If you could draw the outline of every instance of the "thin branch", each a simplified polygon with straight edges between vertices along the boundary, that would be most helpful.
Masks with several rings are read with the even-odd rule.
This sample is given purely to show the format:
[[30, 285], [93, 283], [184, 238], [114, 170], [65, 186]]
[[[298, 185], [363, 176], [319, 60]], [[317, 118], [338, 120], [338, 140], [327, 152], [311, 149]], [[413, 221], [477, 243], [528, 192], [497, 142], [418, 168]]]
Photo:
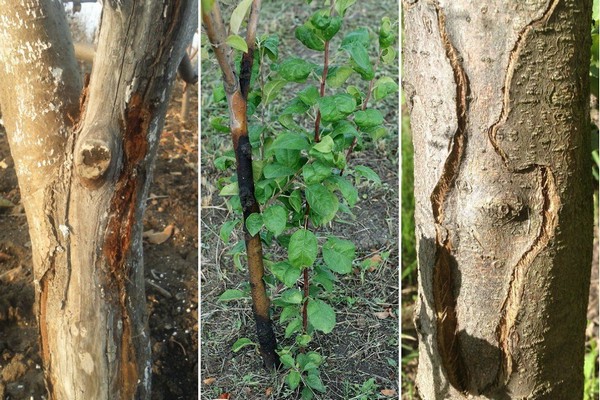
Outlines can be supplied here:
[[256, 38], [256, 29], [258, 24], [260, 7], [261, 5], [261, 0], [253, 0], [251, 7], [247, 28], [247, 33], [246, 40], [248, 51], [243, 54], [240, 69], [240, 77], [239, 79], [242, 96], [247, 100], [251, 78]]
[[222, 71], [225, 90], [228, 93], [234, 93], [238, 88], [238, 83], [231, 58], [231, 48], [225, 44], [226, 38], [226, 32], [220, 10], [218, 1], [215, 1], [211, 10], [206, 13], [202, 12], [202, 17], [203, 25], [208, 37], [220, 67]]

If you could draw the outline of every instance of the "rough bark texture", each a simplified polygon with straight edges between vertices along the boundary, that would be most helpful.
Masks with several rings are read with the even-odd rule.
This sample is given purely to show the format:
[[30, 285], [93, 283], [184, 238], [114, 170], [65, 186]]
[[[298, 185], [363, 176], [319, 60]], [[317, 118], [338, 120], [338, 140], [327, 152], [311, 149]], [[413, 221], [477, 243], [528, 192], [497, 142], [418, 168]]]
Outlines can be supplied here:
[[105, 1], [96, 61], [89, 82], [79, 100], [81, 86], [74, 54], [62, 6], [59, 2], [39, 0], [18, 3], [0, 0], [0, 77], [4, 83], [0, 89], [0, 100], [29, 225], [33, 252], [36, 306], [39, 323], [42, 356], [49, 395], [53, 399], [149, 399], [151, 369], [144, 287], [141, 236], [141, 224], [152, 167], [177, 66], [196, 27], [197, 1], [173, 1], [166, 4], [129, 1]]
[[519, 398], [582, 399], [584, 340], [592, 245], [592, 207], [589, 145], [588, 98], [589, 22], [591, 18], [591, 0], [472, 1], [405, 1], [404, 6], [404, 88], [411, 117], [415, 151], [415, 214], [419, 264], [419, 294], [415, 322], [419, 336], [418, 388], [423, 399], [485, 398], [502, 399]]

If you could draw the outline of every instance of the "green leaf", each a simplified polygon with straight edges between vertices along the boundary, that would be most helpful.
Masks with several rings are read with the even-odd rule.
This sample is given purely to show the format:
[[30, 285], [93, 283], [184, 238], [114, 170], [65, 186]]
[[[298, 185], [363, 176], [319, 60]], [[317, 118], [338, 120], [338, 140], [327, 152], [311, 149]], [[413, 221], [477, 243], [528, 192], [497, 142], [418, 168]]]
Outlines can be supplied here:
[[232, 351], [235, 353], [242, 349], [242, 348], [247, 346], [252, 345], [256, 346], [256, 343], [252, 342], [250, 339], [246, 338], [239, 338], [232, 346]]
[[295, 98], [281, 111], [282, 115], [289, 114], [304, 114], [310, 107], [310, 106], [306, 104], [299, 98]]
[[226, 133], [230, 132], [229, 122], [226, 118], [219, 116], [214, 116], [209, 119], [209, 122], [211, 126], [212, 127], [217, 131]]
[[354, 97], [357, 104], [361, 104], [362, 103], [362, 99], [365, 97], [363, 92], [361, 92], [359, 88], [353, 85], [351, 85], [346, 88], [346, 92], [349, 94], [353, 97]]
[[301, 304], [303, 300], [303, 296], [302, 292], [298, 289], [288, 289], [281, 294], [280, 299], [281, 300], [286, 303], [291, 304]]
[[332, 171], [331, 167], [325, 165], [318, 161], [314, 162], [315, 163], [308, 164], [303, 167], [302, 173], [305, 183], [308, 185], [316, 184], [321, 182], [332, 175]]
[[304, 229], [299, 229], [291, 236], [288, 251], [288, 258], [291, 264], [296, 267], [301, 269], [311, 267], [316, 259], [318, 251], [317, 240], [316, 236], [311, 231]]
[[300, 58], [291, 58], [282, 62], [279, 67], [279, 73], [284, 79], [288, 81], [299, 82], [304, 82], [313, 70], [314, 65]]
[[304, 386], [302, 389], [301, 394], [301, 399], [304, 400], [312, 400], [314, 397], [314, 395], [312, 391], [308, 386]]
[[299, 346], [304, 347], [305, 347], [309, 344], [312, 339], [313, 338], [309, 335], [303, 334], [305, 335], [298, 335], [296, 338], [296, 342]]
[[364, 130], [382, 125], [384, 121], [383, 117], [380, 111], [373, 109], [368, 109], [363, 111], [358, 111], [354, 113], [354, 121], [359, 128]]
[[277, 149], [273, 152], [275, 153], [275, 158], [277, 162], [281, 164], [296, 170], [301, 166], [302, 161], [300, 157], [300, 150], [282, 149]]
[[329, 70], [326, 80], [327, 85], [333, 88], [338, 88], [342, 86], [351, 75], [355, 71], [351, 68], [346, 66], [339, 67], [334, 67]]
[[252, 163], [252, 167], [253, 181], [255, 182], [259, 181], [263, 171], [264, 161], [265, 160], [253, 160]]
[[242, 0], [236, 7], [233, 11], [231, 16], [230, 23], [230, 32], [236, 35], [239, 33], [239, 29], [252, 3], [252, 0]]
[[310, 49], [318, 51], [324, 51], [325, 46], [324, 44], [324, 40], [318, 36], [314, 30], [310, 28], [306, 23], [302, 26], [298, 27], [295, 31], [295, 37], [305, 46]]
[[219, 296], [218, 301], [224, 302], [229, 301], [242, 299], [248, 297], [241, 290], [235, 289], [228, 289]]
[[234, 34], [227, 37], [226, 42], [227, 44], [233, 48], [241, 51], [245, 53], [248, 52], [248, 47], [246, 41], [241, 36], [237, 35]]
[[278, 54], [279, 37], [276, 35], [270, 35], [262, 42], [262, 46], [265, 50], [266, 53], [271, 60], [272, 61], [276, 61], [278, 57], [279, 53]]
[[348, 45], [357, 44], [365, 48], [369, 48], [370, 44], [369, 33], [367, 29], [363, 27], [348, 33], [342, 41], [341, 46], [343, 48]]
[[263, 225], [263, 217], [258, 213], [251, 213], [246, 220], [246, 227], [248, 231], [251, 236], [254, 236], [259, 232]]
[[280, 356], [280, 360], [283, 365], [289, 368], [291, 368], [295, 366], [295, 361], [292, 355], [288, 354], [281, 354]]
[[339, 202], [336, 196], [323, 185], [321, 184], [315, 184], [307, 187], [305, 191], [306, 198], [312, 212], [318, 214], [319, 218], [319, 224], [322, 225], [332, 220], [335, 216], [339, 206]]
[[326, 136], [322, 137], [320, 142], [314, 144], [313, 149], [321, 153], [329, 153], [332, 151], [334, 143], [332, 138], [330, 137], [332, 136]]
[[314, 370], [319, 366], [313, 362], [313, 359], [306, 354], [298, 354], [297, 361], [299, 365], [301, 371], [305, 371]]
[[302, 328], [302, 322], [299, 317], [291, 321], [286, 328], [285, 331], [284, 337], [287, 338], [291, 337], [293, 334], [301, 330]]
[[274, 80], [268, 82], [264, 85], [262, 99], [265, 106], [275, 99], [287, 82], [286, 80]]
[[202, 13], [204, 14], [208, 14], [212, 8], [215, 1], [216, 0], [201, 0], [201, 5]]
[[309, 142], [305, 136], [297, 133], [289, 132], [284, 132], [277, 135], [277, 136], [269, 148], [270, 153], [276, 149], [304, 150], [309, 148]]
[[363, 79], [368, 81], [374, 78], [374, 70], [369, 57], [367, 49], [362, 45], [356, 42], [345, 44], [342, 48], [347, 51], [351, 58], [352, 62], [352, 67]]
[[280, 317], [280, 323], [282, 324], [288, 320], [295, 317], [299, 317], [299, 311], [298, 306], [294, 305], [289, 305], [284, 307], [283, 308]]
[[335, 3], [335, 8], [338, 14], [342, 16], [342, 18], [345, 14], [346, 10], [356, 2], [356, 0], [337, 0]]
[[333, 285], [335, 278], [332, 272], [325, 268], [317, 267], [316, 270], [316, 274], [312, 277], [312, 281], [321, 285], [327, 292], [331, 292], [333, 289]]
[[394, 33], [392, 30], [392, 25], [389, 17], [384, 16], [381, 21], [379, 33], [379, 44], [381, 49], [386, 48], [390, 46], [394, 43], [395, 37]]
[[336, 318], [334, 309], [330, 305], [319, 299], [309, 299], [307, 307], [308, 321], [315, 329], [327, 334], [332, 331], [336, 323]]
[[394, 93], [398, 91], [398, 85], [392, 78], [388, 77], [383, 77], [378, 79], [373, 88], [373, 99], [377, 101], [382, 99], [388, 95]]
[[288, 199], [290, 204], [292, 207], [296, 212], [300, 212], [302, 207], [302, 201], [300, 192], [301, 191], [296, 189], [291, 193], [290, 194]]
[[318, 99], [319, 109], [320, 109], [322, 121], [327, 122], [334, 122], [345, 118], [355, 110], [356, 106], [356, 102], [354, 98], [347, 94], [336, 94], [338, 95], [325, 96]]
[[288, 215], [286, 210], [283, 206], [275, 205], [265, 209], [263, 212], [263, 221], [266, 228], [270, 231], [276, 236], [280, 235], [285, 229]]
[[236, 225], [240, 223], [240, 219], [235, 219], [237, 220], [228, 221], [226, 222], [221, 226], [219, 236], [224, 243], [228, 243], [231, 234]]
[[223, 187], [219, 193], [220, 196], [231, 196], [238, 195], [239, 191], [237, 182], [233, 182]]
[[350, 241], [341, 239], [334, 237], [329, 237], [322, 249], [323, 255], [323, 259], [328, 268], [340, 274], [346, 274], [352, 272], [352, 263], [355, 257], [355, 245]]
[[354, 206], [358, 200], [358, 191], [353, 184], [343, 177], [337, 176], [332, 176], [328, 181], [333, 181], [346, 201], [350, 207], [354, 207]]
[[223, 171], [227, 170], [235, 161], [235, 157], [229, 156], [223, 156], [219, 157], [214, 160], [214, 164], [217, 169]]
[[301, 269], [295, 267], [291, 265], [287, 262], [284, 261], [273, 264], [270, 269], [274, 276], [280, 281], [286, 285], [286, 287], [291, 288], [295, 285], [300, 276], [302, 272]]
[[331, 17], [329, 14], [329, 10], [320, 10], [313, 14], [310, 21], [313, 26], [320, 31], [324, 39], [327, 41], [331, 40], [339, 30], [341, 26], [342, 21], [341, 17], [337, 16]]
[[301, 91], [297, 94], [298, 98], [305, 104], [308, 106], [313, 106], [311, 105], [317, 104], [316, 103], [320, 96], [318, 89], [314, 86], [308, 86], [307, 88]]
[[385, 49], [384, 49], [381, 54], [381, 59], [384, 64], [390, 65], [394, 63], [396, 58], [396, 51], [393, 47], [389, 47]]
[[263, 171], [265, 178], [271, 179], [272, 178], [276, 178], [288, 176], [292, 175], [296, 172], [291, 168], [281, 164], [276, 163], [272, 163], [265, 166]]
[[356, 175], [365, 177], [367, 179], [379, 185], [381, 184], [381, 180], [375, 171], [374, 171], [370, 168], [366, 166], [358, 166], [354, 168], [354, 170]]
[[299, 385], [301, 380], [301, 376], [299, 372], [292, 370], [290, 370], [290, 371], [286, 377], [285, 381], [290, 390], [295, 390]]

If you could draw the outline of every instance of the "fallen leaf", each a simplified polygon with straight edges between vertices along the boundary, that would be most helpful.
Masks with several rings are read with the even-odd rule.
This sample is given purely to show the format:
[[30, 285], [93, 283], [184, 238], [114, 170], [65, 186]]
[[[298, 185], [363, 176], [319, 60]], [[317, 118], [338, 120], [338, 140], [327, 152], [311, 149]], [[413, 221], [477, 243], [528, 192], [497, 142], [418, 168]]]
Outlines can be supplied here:
[[375, 312], [374, 314], [377, 318], [382, 319], [384, 319], [390, 316], [389, 312], [385, 311], [381, 311], [383, 312]]
[[392, 397], [396, 395], [396, 390], [392, 389], [383, 389], [379, 392], [381, 392], [381, 394], [387, 397]]
[[1, 160], [3, 161], [0, 161], [0, 168], [5, 169], [9, 168], [8, 167], [7, 162], [6, 164], [5, 160]]
[[206, 385], [210, 385], [216, 381], [216, 378], [212, 377], [208, 378], [207, 378], [203, 380], [203, 383]]
[[266, 396], [270, 396], [272, 393], [273, 388], [272, 387], [268, 387], [265, 392]]
[[228, 393], [224, 393], [220, 395], [219, 396], [217, 399], [230, 399], [230, 394]]
[[0, 197], [0, 208], [10, 208], [14, 207], [14, 204], [10, 201], [2, 197]]
[[147, 239], [149, 243], [156, 244], [161, 244], [167, 241], [173, 234], [175, 230], [175, 225], [170, 224], [161, 232], [155, 232], [154, 230], [150, 230], [143, 233], [143, 238]]

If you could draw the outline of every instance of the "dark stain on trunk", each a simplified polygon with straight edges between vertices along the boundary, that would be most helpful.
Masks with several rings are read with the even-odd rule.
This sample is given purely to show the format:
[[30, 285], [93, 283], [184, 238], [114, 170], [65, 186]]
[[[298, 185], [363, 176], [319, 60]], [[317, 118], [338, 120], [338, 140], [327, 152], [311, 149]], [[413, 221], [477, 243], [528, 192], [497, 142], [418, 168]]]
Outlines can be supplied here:
[[131, 98], [125, 111], [125, 121], [122, 121], [121, 132], [123, 132], [123, 152], [122, 169], [119, 175], [109, 209], [110, 220], [107, 225], [103, 250], [107, 260], [112, 281], [108, 283], [109, 293], [116, 293], [121, 313], [122, 328], [119, 372], [123, 398], [132, 398], [136, 394], [140, 372], [144, 367], [137, 364], [136, 349], [132, 341], [132, 326], [130, 312], [127, 306], [127, 286], [130, 281], [131, 269], [127, 262], [129, 253], [131, 248], [133, 228], [136, 222], [135, 217], [138, 199], [145, 179], [145, 173], [143, 163], [148, 148], [147, 133], [151, 115], [151, 111], [143, 102], [142, 97], [138, 94], [134, 94]]

